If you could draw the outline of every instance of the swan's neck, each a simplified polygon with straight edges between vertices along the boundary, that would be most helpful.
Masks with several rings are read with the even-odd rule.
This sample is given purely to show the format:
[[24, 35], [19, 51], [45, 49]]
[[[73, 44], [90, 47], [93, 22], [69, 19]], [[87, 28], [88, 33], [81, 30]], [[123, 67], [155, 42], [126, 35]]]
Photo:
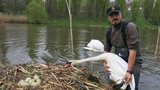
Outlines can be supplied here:
[[83, 63], [93, 61], [100, 61], [107, 60], [107, 53], [106, 53], [93, 57], [87, 58], [85, 59], [77, 60], [75, 64]]

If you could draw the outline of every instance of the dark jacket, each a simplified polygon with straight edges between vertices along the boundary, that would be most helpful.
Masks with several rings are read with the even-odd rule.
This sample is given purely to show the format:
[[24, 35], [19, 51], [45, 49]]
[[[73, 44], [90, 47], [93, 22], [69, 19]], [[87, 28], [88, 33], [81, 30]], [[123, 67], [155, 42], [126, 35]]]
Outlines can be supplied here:
[[[120, 23], [120, 24], [115, 27], [111, 27], [111, 31], [112, 30], [108, 39], [107, 35], [107, 31], [106, 34], [106, 40], [105, 47], [105, 51], [110, 52], [112, 47], [112, 45], [115, 49], [116, 52], [116, 49], [126, 48], [127, 50], [131, 49], [136, 50], [137, 53], [136, 58], [136, 62], [138, 62], [142, 60], [141, 54], [141, 50], [140, 39], [139, 33], [136, 26], [133, 22], [129, 22], [125, 28], [125, 40], [126, 38], [125, 42], [124, 42], [121, 30], [122, 30], [122, 26], [121, 26], [123, 22]], [[127, 59], [128, 61], [128, 58]]]

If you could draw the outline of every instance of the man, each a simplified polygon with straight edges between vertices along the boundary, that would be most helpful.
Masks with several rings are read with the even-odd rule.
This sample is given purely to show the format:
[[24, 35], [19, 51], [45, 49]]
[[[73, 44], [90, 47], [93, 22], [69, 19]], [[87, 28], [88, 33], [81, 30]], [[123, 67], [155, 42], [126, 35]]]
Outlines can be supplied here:
[[[127, 22], [122, 20], [122, 14], [119, 7], [117, 6], [111, 6], [113, 7], [109, 7], [107, 10], [108, 19], [111, 25], [111, 28], [109, 28], [106, 34], [106, 41], [105, 50], [106, 52], [110, 52], [112, 47], [112, 45], [115, 49], [115, 53], [119, 56], [123, 58], [128, 64], [128, 66], [125, 76], [124, 74], [124, 79], [127, 83], [128, 82], [130, 81], [132, 77], [131, 75], [133, 72], [135, 79], [135, 86], [136, 84], [135, 90], [138, 90], [138, 84], [140, 75], [140, 71], [142, 62], [141, 52], [140, 39], [137, 29], [136, 25], [135, 24], [131, 22]], [[126, 90], [130, 90], [130, 89], [129, 85]]]

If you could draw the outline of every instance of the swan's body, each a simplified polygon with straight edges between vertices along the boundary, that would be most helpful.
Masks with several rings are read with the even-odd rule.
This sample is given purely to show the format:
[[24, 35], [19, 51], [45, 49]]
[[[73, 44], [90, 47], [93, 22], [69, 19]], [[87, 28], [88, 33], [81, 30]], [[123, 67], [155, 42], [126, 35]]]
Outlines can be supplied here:
[[[72, 63], [70, 64], [73, 65], [78, 64], [86, 62], [95, 61], [101, 61], [105, 60], [107, 62], [107, 66], [109, 67], [108, 71], [110, 72], [110, 79], [116, 82], [116, 84], [118, 84], [122, 82], [123, 78], [126, 73], [128, 64], [121, 58], [115, 54], [111, 53], [106, 53], [102, 54], [98, 56], [93, 57], [80, 60], [71, 60]], [[129, 84], [131, 88], [131, 90], [135, 90], [135, 82], [133, 74], [132, 76], [132, 80], [128, 83], [122, 84], [124, 85], [120, 88], [122, 89], [126, 89], [127, 85]]]

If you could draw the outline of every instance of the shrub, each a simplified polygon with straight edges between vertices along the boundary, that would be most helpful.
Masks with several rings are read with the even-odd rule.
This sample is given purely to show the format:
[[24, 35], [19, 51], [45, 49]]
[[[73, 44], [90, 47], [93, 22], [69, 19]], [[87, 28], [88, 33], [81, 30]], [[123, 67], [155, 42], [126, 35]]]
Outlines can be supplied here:
[[41, 0], [32, 0], [27, 6], [25, 10], [25, 13], [29, 19], [29, 21], [33, 22], [34, 23], [46, 23], [48, 16], [47, 11], [46, 11], [44, 2]]

